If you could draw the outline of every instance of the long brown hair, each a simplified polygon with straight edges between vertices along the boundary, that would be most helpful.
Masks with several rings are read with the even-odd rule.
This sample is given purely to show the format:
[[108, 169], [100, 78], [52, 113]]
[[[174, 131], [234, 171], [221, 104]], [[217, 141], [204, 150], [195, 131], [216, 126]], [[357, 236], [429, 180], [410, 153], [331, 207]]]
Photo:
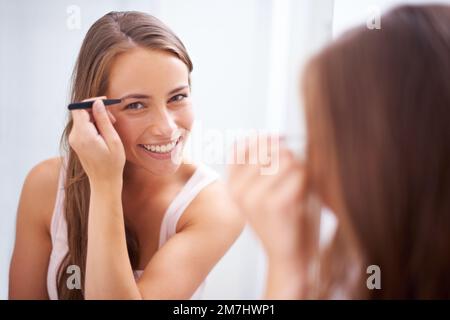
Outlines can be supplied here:
[[[339, 222], [335, 241], [322, 257], [320, 282], [322, 297], [331, 297], [341, 288], [345, 288], [349, 298], [396, 298], [407, 299], [450, 298], [450, 46], [450, 7], [445, 5], [411, 6], [397, 7], [381, 17], [381, 30], [370, 30], [362, 26], [349, 31], [314, 57], [306, 69], [304, 80], [304, 95], [308, 130], [307, 173], [313, 189], [335, 212]], [[369, 290], [366, 285], [368, 265], [379, 265], [381, 273], [381, 289]], [[350, 282], [352, 274], [356, 269], [356, 281]]]
[[[72, 77], [71, 95], [70, 100], [73, 102], [96, 96], [102, 96], [107, 92], [108, 86], [109, 69], [115, 57], [124, 52], [133, 48], [138, 47], [164, 51], [174, 55], [185, 63], [190, 73], [194, 67], [182, 42], [171, 30], [160, 21], [154, 17], [144, 13], [131, 11], [129, 12], [111, 12], [105, 15], [95, 22], [88, 31], [82, 44]], [[72, 117], [69, 112], [68, 121], [61, 138], [61, 150], [67, 159], [64, 208], [68, 234], [68, 252], [58, 270], [57, 285], [59, 299], [84, 299], [84, 280], [87, 251], [87, 229], [90, 193], [89, 181], [74, 150], [68, 145], [68, 139], [73, 123]], [[69, 290], [66, 285], [67, 277], [66, 270], [69, 265], [77, 265], [81, 269], [82, 290]], [[136, 268], [137, 260], [137, 241], [131, 232], [126, 228], [128, 250], [132, 266]]]

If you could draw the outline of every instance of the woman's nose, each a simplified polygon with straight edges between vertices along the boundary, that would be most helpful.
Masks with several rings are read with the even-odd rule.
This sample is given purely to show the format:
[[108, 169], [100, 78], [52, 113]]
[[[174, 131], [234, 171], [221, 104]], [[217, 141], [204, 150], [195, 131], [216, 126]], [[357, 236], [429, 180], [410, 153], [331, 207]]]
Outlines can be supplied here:
[[165, 108], [163, 109], [158, 108], [158, 109], [153, 116], [153, 119], [151, 127], [152, 134], [158, 136], [170, 137], [171, 136], [173, 132], [177, 127], [174, 120], [172, 116]]

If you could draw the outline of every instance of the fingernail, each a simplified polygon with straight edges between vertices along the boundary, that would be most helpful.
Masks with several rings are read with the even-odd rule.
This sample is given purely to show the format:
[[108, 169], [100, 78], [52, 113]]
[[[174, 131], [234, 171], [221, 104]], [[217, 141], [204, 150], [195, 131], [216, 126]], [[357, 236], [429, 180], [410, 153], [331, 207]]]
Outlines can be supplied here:
[[105, 109], [105, 108], [101, 100], [96, 100], [94, 103], [93, 107], [99, 112], [103, 112]]

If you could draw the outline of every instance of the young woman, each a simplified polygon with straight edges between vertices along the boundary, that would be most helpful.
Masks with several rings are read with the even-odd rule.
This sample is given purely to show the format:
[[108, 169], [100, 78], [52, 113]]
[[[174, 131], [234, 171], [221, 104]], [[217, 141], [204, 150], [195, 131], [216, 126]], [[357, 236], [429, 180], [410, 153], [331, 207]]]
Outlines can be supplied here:
[[[16, 241], [11, 264], [9, 298], [60, 299], [178, 299], [199, 298], [207, 274], [228, 249], [241, 232], [243, 224], [226, 190], [218, 180], [215, 172], [203, 165], [195, 166], [182, 162], [181, 154], [193, 122], [193, 113], [190, 95], [190, 75], [192, 63], [181, 41], [167, 27], [154, 17], [138, 12], [111, 12], [99, 19], [89, 30], [82, 45], [74, 72], [71, 101], [81, 101], [91, 97], [96, 101], [91, 112], [84, 110], [72, 110], [62, 138], [67, 151], [63, 157], [46, 160], [34, 167], [28, 175], [23, 187], [18, 210]], [[99, 98], [122, 98], [121, 104], [105, 107]], [[73, 276], [78, 269], [81, 276], [81, 288], [77, 289]]]
[[[330, 45], [313, 58], [305, 72], [304, 91], [308, 138], [307, 155], [304, 165], [298, 163], [289, 151], [281, 149], [279, 174], [272, 176], [260, 176], [256, 165], [237, 165], [230, 168], [230, 188], [263, 243], [268, 255], [269, 267], [266, 298], [364, 298], [411, 299], [450, 298], [450, 27], [450, 6], [431, 6], [406, 6], [398, 8], [381, 17], [382, 30], [369, 30], [363, 26], [352, 30]], [[338, 224], [331, 246], [321, 249], [317, 243], [316, 212], [312, 211], [311, 197], [318, 199], [335, 213]], [[247, 153], [258, 146], [248, 145]]]

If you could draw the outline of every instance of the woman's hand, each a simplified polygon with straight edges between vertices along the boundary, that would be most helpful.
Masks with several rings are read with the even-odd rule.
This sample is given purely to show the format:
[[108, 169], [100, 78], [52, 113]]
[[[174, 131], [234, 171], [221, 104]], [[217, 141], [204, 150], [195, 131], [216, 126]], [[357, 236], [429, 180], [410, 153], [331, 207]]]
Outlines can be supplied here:
[[78, 156], [91, 184], [107, 184], [121, 182], [123, 175], [123, 170], [125, 163], [125, 151], [121, 140], [113, 125], [115, 119], [111, 113], [107, 111], [102, 101], [105, 97], [97, 97], [83, 101], [96, 100], [92, 109], [93, 116], [91, 120], [90, 113], [86, 110], [72, 110], [73, 126], [69, 136], [69, 144], [75, 151]]
[[[302, 279], [298, 281], [305, 283], [311, 265], [313, 255], [317, 253], [318, 243], [320, 215], [318, 210], [311, 208], [306, 185], [304, 167], [299, 161], [295, 159], [291, 151], [281, 147], [276, 143], [269, 143], [269, 138], [259, 138], [258, 142], [247, 143], [245, 150], [246, 164], [232, 164], [229, 169], [229, 186], [232, 194], [252, 228], [260, 239], [267, 254], [270, 269], [279, 274], [274, 276], [275, 282], [288, 284], [297, 276]], [[263, 170], [266, 166], [248, 163], [249, 154], [259, 154], [262, 142], [270, 146], [269, 150], [273, 164], [278, 159], [278, 169], [270, 175], [262, 175]], [[285, 280], [283, 273], [290, 273]]]

